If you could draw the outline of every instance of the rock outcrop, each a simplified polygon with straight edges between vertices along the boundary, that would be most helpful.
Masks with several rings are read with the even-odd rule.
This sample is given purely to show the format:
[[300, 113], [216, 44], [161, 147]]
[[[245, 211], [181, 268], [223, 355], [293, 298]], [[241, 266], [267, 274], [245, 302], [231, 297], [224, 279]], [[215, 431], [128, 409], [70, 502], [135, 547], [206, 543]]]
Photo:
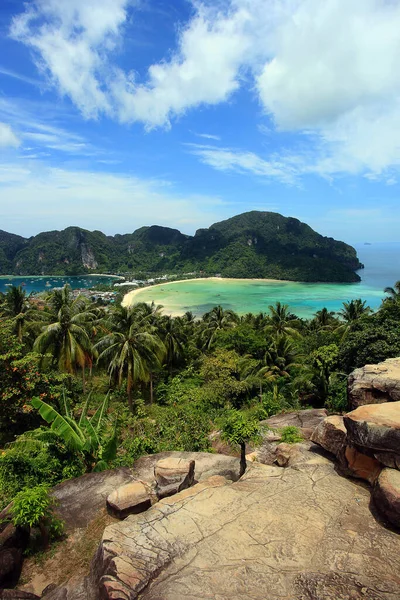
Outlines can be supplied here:
[[380, 513], [384, 515], [391, 524], [399, 528], [400, 528], [400, 471], [394, 469], [386, 468], [380, 474], [373, 492], [373, 500]]
[[361, 406], [353, 411], [344, 416], [344, 423], [347, 430], [347, 441], [348, 445], [359, 446], [382, 453], [387, 452], [400, 456], [400, 402]]
[[110, 512], [119, 519], [123, 519], [132, 514], [138, 514], [150, 508], [151, 502], [150, 492], [142, 482], [138, 481], [134, 481], [132, 482], [121, 486], [112, 492], [107, 498], [107, 507]]
[[261, 425], [265, 425], [272, 429], [280, 429], [287, 426], [294, 426], [300, 429], [302, 434], [305, 439], [310, 439], [311, 436], [316, 427], [328, 416], [326, 409], [308, 409], [304, 410], [279, 414], [262, 421], [261, 420]]
[[141, 457], [135, 462], [131, 471], [132, 476], [136, 479], [151, 483], [154, 479], [154, 470], [157, 463], [162, 459], [169, 458], [182, 459], [186, 461], [195, 461], [195, 469], [194, 478], [197, 483], [214, 475], [219, 475], [236, 482], [239, 478], [240, 463], [239, 458], [220, 454], [215, 454], [204, 452], [177, 452], [169, 451]]
[[348, 390], [349, 404], [352, 409], [365, 405], [372, 404], [378, 404], [393, 401], [400, 401], [400, 358], [392, 358], [377, 364], [366, 365], [353, 371], [350, 375], [348, 381]]
[[114, 490], [123, 485], [132, 482], [135, 478], [131, 469], [125, 467], [112, 470], [87, 474], [75, 479], [69, 480], [57, 485], [53, 489], [53, 494], [58, 503], [56, 510], [58, 516], [65, 522], [67, 531], [87, 527], [90, 521], [94, 519], [104, 507], [107, 498]]
[[[91, 580], [97, 598], [127, 600], [190, 600], [197, 598], [240, 600], [247, 598], [263, 600], [268, 589], [268, 600], [350, 599], [355, 600], [397, 600], [400, 596], [400, 581], [398, 575], [400, 568], [399, 537], [395, 533], [382, 527], [372, 516], [369, 509], [369, 491], [336, 474], [333, 464], [323, 460], [320, 464], [304, 463], [285, 470], [253, 463], [240, 481], [230, 484], [222, 477], [213, 477], [158, 503], [141, 515], [129, 516], [126, 520], [109, 526], [105, 531], [92, 567]], [[76, 600], [81, 596], [71, 594], [67, 599]], [[49, 600], [63, 597], [52, 595]]]
[[343, 417], [339, 415], [332, 415], [321, 421], [314, 431], [311, 437], [311, 441], [319, 445], [332, 454], [343, 464], [344, 458], [344, 454], [346, 445], [347, 431], [343, 421]]
[[192, 486], [194, 482], [195, 460], [186, 460], [182, 458], [169, 457], [159, 460], [156, 464], [154, 470], [154, 474], [156, 482], [156, 493], [159, 499], [173, 495]]
[[[14, 526], [6, 515], [4, 523], [0, 521], [0, 588], [12, 587], [17, 584], [21, 572], [23, 560], [23, 553], [28, 544], [29, 538], [29, 531], [23, 528]], [[6, 514], [7, 511], [2, 512]]]

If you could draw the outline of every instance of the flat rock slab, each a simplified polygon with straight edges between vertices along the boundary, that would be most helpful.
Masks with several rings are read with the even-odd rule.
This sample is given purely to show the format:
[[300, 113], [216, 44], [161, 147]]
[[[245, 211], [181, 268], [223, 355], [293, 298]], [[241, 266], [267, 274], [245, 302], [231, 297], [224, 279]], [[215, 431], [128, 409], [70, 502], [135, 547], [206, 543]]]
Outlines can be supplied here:
[[382, 470], [373, 492], [373, 500], [379, 512], [393, 525], [400, 528], [400, 471], [394, 469], [386, 468]]
[[284, 469], [256, 464], [251, 464], [241, 481], [230, 484], [220, 477], [214, 477], [156, 504], [146, 512], [107, 527], [93, 565], [92, 577], [97, 585], [99, 598], [125, 600], [244, 600], [347, 600], [398, 600], [400, 596], [400, 537], [384, 527], [371, 515], [369, 508], [370, 495], [368, 490], [336, 474], [333, 464], [302, 464]]
[[377, 364], [371, 365], [367, 365], [352, 372], [349, 377], [348, 382], [348, 394], [350, 406], [356, 408], [363, 405], [383, 403], [390, 401], [400, 401], [400, 358], [392, 358]]
[[52, 493], [58, 501], [58, 505], [56, 511], [58, 516], [65, 522], [67, 531], [86, 527], [104, 508], [106, 500], [110, 493], [119, 487], [135, 479], [130, 469], [124, 467], [107, 471], [87, 474], [75, 479], [69, 480], [57, 485], [53, 488]]
[[361, 446], [372, 450], [392, 452], [396, 454], [400, 454], [400, 402], [393, 402], [389, 403], [361, 406], [353, 411], [344, 415], [344, 423], [347, 430], [347, 438], [349, 445]]
[[139, 481], [134, 481], [118, 488], [109, 495], [107, 499], [107, 507], [113, 515], [120, 519], [124, 519], [130, 514], [138, 514], [150, 508], [151, 502], [149, 491], [143, 483]]
[[328, 416], [326, 409], [308, 409], [304, 410], [279, 414], [265, 420], [261, 421], [261, 424], [266, 425], [272, 429], [280, 429], [287, 426], [294, 426], [299, 428], [306, 439], [310, 438], [314, 430], [319, 424], [324, 419]]

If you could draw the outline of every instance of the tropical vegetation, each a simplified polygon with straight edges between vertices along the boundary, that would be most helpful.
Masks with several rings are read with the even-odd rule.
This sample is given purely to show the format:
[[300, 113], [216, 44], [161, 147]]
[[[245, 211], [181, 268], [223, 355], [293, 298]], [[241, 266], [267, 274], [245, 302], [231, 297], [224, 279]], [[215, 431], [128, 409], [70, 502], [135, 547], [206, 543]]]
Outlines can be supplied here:
[[[66, 288], [28, 297], [22, 288], [10, 288], [0, 299], [0, 509], [23, 491], [54, 485], [61, 481], [96, 470], [129, 465], [140, 456], [168, 450], [193, 451], [212, 451], [227, 442], [241, 454], [243, 471], [246, 443], [251, 445], [259, 432], [259, 422], [274, 414], [304, 407], [324, 407], [335, 413], [347, 409], [346, 377], [354, 368], [400, 355], [400, 285], [399, 281], [389, 290], [378, 311], [372, 312], [362, 299], [347, 301], [337, 315], [323, 307], [309, 320], [298, 318], [285, 304], [266, 305], [263, 313], [239, 315], [218, 305], [198, 319], [190, 312], [178, 317], [165, 316], [161, 306], [140, 303], [125, 308], [119, 304], [102, 306]], [[288, 443], [298, 439], [298, 432], [289, 430], [285, 433]], [[38, 504], [44, 500], [37, 491]]]

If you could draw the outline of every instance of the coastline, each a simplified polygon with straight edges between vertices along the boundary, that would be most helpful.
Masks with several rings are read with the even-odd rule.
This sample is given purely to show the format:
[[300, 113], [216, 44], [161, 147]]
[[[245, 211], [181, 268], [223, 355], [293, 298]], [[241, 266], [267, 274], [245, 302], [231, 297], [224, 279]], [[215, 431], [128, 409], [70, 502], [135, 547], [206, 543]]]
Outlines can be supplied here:
[[85, 277], [102, 277], [118, 279], [125, 279], [125, 277], [121, 276], [107, 274], [95, 273], [87, 273], [89, 274], [73, 275], [48, 275], [50, 274], [44, 275], [0, 275], [0, 279], [26, 278], [28, 279], [61, 278], [67, 278], [78, 277], [76, 278]]
[[174, 284], [185, 283], [195, 281], [211, 281], [234, 282], [251, 282], [249, 281], [257, 282], [261, 282], [274, 284], [279, 283], [301, 283], [288, 280], [255, 278], [227, 278], [212, 276], [214, 277], [208, 277], [187, 279], [172, 281], [168, 281], [161, 283], [145, 286], [128, 292], [124, 297], [121, 304], [125, 307], [134, 304], [133, 299], [143, 291], [152, 288]]

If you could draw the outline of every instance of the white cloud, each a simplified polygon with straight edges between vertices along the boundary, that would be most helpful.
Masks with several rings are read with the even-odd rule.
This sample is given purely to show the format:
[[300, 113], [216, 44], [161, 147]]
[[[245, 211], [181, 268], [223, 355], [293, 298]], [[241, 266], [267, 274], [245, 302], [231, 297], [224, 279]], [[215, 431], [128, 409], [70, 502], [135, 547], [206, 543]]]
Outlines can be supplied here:
[[274, 154], [267, 159], [261, 157], [254, 153], [230, 148], [218, 148], [210, 146], [195, 144], [186, 144], [190, 147], [190, 152], [200, 157], [201, 161], [219, 171], [233, 171], [246, 174], [250, 174], [292, 185], [297, 182], [299, 174], [299, 165], [295, 165], [298, 161], [297, 157], [288, 155], [286, 156]]
[[0, 148], [11, 147], [17, 148], [20, 144], [20, 141], [17, 136], [9, 125], [5, 123], [0, 123]]
[[196, 133], [193, 135], [195, 135], [202, 138], [216, 141], [220, 141], [221, 139], [221, 137], [217, 135], [205, 133]]
[[258, 95], [261, 104], [279, 129], [304, 134], [312, 154], [311, 164], [301, 156], [304, 171], [329, 176], [338, 173], [383, 173], [387, 168], [400, 166], [400, 43], [400, 2], [393, 0], [217, 0], [192, 0], [194, 15], [179, 32], [176, 50], [166, 60], [150, 65], [143, 80], [117, 67], [116, 54], [123, 46], [124, 31], [136, 2], [125, 0], [34, 0], [13, 20], [11, 35], [34, 50], [37, 66], [48, 75], [61, 94], [68, 96], [87, 118], [98, 118], [102, 113], [127, 123], [140, 121], [148, 128], [170, 125], [172, 119], [199, 105], [227, 102], [241, 86]]
[[399, 31], [400, 27], [400, 3], [381, 0], [353, 0], [345, 4], [339, 0], [304, 0], [288, 11], [288, 18], [277, 27], [273, 37], [273, 59], [266, 63], [257, 81], [260, 98], [265, 108], [273, 117], [278, 127], [285, 130], [306, 130], [319, 135], [326, 157], [320, 164], [321, 172], [360, 172], [367, 170], [379, 173], [391, 165], [400, 166], [400, 73], [396, 66], [400, 61]]
[[[110, 174], [92, 171], [78, 171], [46, 167], [34, 160], [30, 166], [27, 160], [24, 167], [11, 164], [0, 164], [0, 195], [8, 200], [0, 204], [0, 220], [3, 229], [25, 235], [30, 235], [49, 229], [61, 229], [71, 225], [78, 225], [92, 230], [98, 229], [110, 234], [131, 232], [141, 226], [156, 224], [181, 228], [186, 232], [191, 232], [199, 226], [207, 226], [219, 219], [224, 211], [224, 204], [219, 197], [195, 195], [183, 195], [175, 193], [169, 183], [152, 180], [146, 180], [123, 174]], [[31, 200], [40, 198], [40, 203]]]

